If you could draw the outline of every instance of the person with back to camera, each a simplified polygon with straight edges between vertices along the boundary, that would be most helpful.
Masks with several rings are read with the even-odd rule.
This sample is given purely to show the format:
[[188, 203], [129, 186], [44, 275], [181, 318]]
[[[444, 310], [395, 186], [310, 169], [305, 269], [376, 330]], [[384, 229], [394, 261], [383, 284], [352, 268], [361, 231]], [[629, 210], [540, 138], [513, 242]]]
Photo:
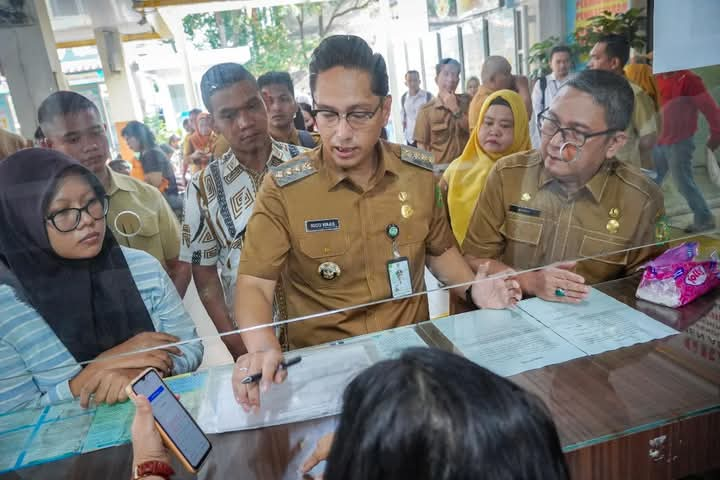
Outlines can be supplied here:
[[[324, 437], [302, 467], [303, 479], [319, 462], [327, 460], [323, 480], [569, 480], [569, 474], [555, 426], [549, 413], [542, 401], [513, 383], [458, 355], [437, 349], [413, 348], [404, 352], [400, 358], [377, 363], [358, 375], [345, 389], [339, 423], [335, 433]], [[151, 408], [146, 398], [138, 398], [133, 429], [133, 466], [150, 460], [169, 462], [168, 452], [164, 449], [153, 424]]]

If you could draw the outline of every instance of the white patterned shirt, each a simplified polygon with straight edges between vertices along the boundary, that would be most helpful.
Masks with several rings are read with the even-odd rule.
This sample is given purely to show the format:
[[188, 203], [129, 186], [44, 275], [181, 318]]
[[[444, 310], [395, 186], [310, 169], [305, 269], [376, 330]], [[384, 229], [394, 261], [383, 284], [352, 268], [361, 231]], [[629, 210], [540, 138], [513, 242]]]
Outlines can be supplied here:
[[[252, 213], [256, 195], [266, 171], [258, 173], [245, 168], [236, 158], [231, 149], [219, 159], [213, 160], [206, 168], [194, 175], [186, 191], [185, 207], [179, 260], [196, 265], [209, 266], [220, 264], [220, 275], [228, 311], [233, 312], [234, 289], [240, 256], [247, 224]], [[273, 141], [271, 153], [266, 164], [269, 168], [287, 161], [305, 151], [304, 148]]]

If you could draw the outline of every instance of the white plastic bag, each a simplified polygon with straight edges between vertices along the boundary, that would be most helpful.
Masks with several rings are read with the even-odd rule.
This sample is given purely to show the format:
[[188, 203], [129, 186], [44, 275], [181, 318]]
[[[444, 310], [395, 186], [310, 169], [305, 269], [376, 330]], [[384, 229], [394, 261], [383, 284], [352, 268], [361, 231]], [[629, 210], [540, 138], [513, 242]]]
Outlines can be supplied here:
[[711, 181], [715, 186], [720, 187], [720, 164], [719, 166], [714, 153], [710, 148], [706, 149], [707, 154], [706, 154], [708, 174]]

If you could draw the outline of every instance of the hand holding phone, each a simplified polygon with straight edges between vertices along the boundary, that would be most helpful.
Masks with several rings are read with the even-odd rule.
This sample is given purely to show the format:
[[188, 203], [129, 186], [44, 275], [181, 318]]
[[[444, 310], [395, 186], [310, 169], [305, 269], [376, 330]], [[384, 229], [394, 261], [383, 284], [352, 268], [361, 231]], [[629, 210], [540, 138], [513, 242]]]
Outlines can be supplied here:
[[164, 445], [161, 437], [156, 427], [151, 405], [145, 396], [140, 395], [132, 399], [136, 409], [131, 431], [132, 435], [133, 457], [133, 471], [135, 471], [136, 466], [145, 462], [152, 461], [160, 461], [170, 464], [170, 453]]
[[[151, 408], [155, 426], [166, 447], [174, 454], [189, 472], [196, 473], [212, 449], [210, 442], [192, 417], [164, 382], [156, 370], [149, 368], [143, 372], [127, 386], [127, 393], [135, 402], [138, 395], [146, 397]], [[156, 444], [150, 437], [148, 444], [148, 448], [155, 450]], [[146, 452], [139, 452], [135, 452], [141, 459]], [[144, 407], [142, 399], [137, 402]], [[145, 412], [139, 411], [140, 416]]]

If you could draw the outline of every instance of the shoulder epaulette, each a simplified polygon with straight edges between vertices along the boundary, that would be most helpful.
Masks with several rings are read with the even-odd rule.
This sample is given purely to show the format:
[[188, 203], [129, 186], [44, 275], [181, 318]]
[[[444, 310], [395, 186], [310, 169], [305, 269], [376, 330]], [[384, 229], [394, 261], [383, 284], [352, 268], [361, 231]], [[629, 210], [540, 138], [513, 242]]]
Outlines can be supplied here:
[[308, 157], [303, 155], [294, 160], [289, 161], [277, 166], [270, 168], [270, 173], [275, 180], [278, 186], [283, 187], [291, 183], [295, 182], [311, 175], [317, 172], [315, 168]]
[[401, 160], [427, 170], [433, 171], [433, 157], [431, 153], [406, 145], [401, 145]]

